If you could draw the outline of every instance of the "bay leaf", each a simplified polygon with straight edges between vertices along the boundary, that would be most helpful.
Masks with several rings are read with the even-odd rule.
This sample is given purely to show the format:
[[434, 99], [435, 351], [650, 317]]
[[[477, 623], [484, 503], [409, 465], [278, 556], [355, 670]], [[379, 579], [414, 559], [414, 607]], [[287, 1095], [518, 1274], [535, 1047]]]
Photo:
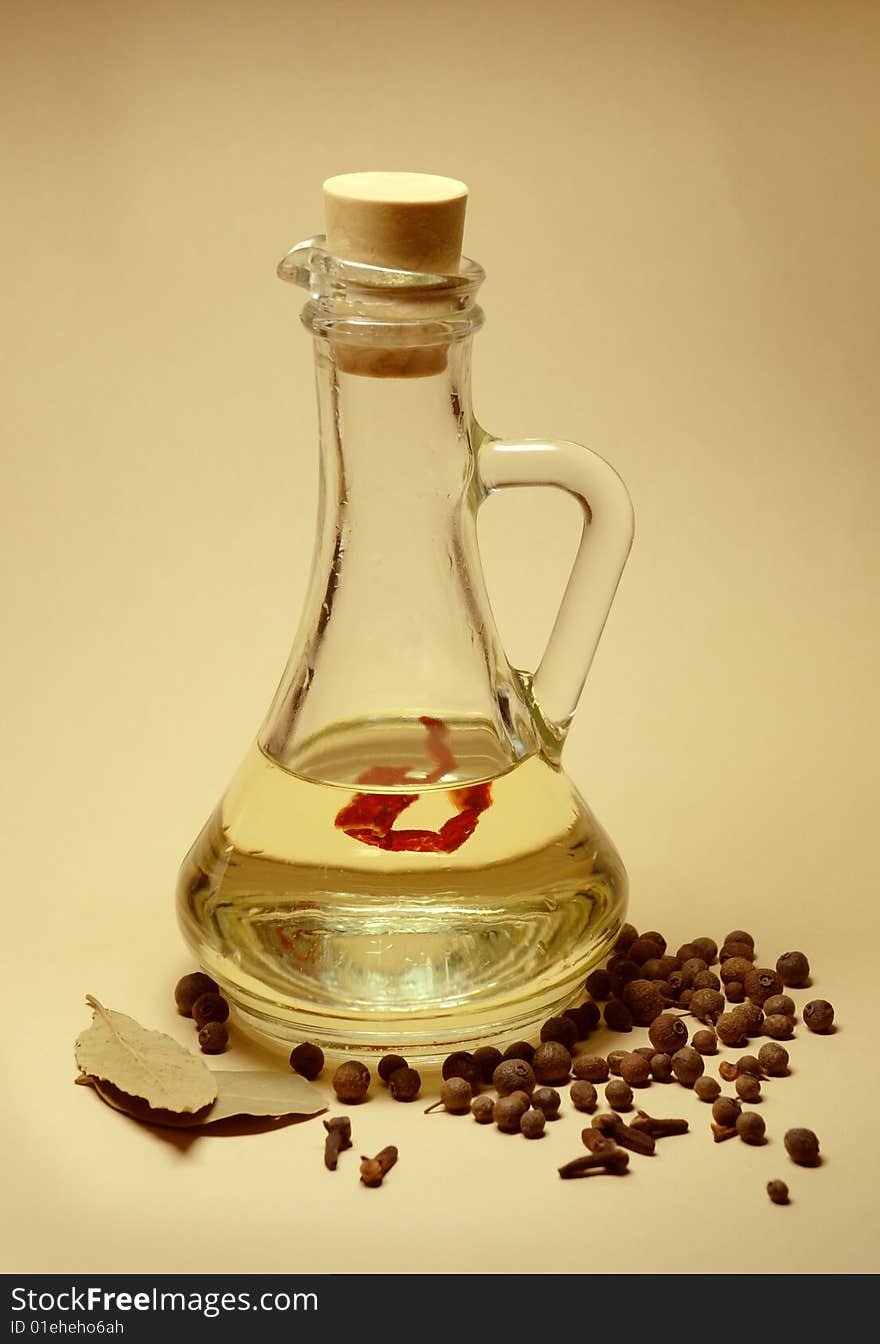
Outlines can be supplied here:
[[143, 1101], [150, 1107], [177, 1114], [195, 1114], [210, 1106], [216, 1100], [217, 1088], [213, 1074], [200, 1057], [187, 1050], [167, 1034], [146, 1029], [129, 1016], [106, 1008], [90, 995], [85, 998], [94, 1011], [92, 1023], [75, 1042], [75, 1059], [82, 1072], [96, 1081], [109, 1084], [124, 1094]]
[[217, 1089], [216, 1101], [198, 1113], [177, 1113], [161, 1108], [150, 1107], [143, 1099], [129, 1095], [106, 1080], [93, 1077], [88, 1080], [107, 1104], [145, 1123], [184, 1128], [242, 1116], [256, 1117], [313, 1116], [326, 1110], [326, 1103], [320, 1093], [302, 1078], [295, 1075], [264, 1071], [218, 1071], [213, 1074]]

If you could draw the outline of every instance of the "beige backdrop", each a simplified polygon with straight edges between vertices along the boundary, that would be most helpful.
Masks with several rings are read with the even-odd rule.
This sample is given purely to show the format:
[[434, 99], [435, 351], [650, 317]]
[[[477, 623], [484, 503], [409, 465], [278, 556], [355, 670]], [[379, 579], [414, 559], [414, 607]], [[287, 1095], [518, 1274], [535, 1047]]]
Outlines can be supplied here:
[[[877, 1148], [860, 1061], [873, 1044], [878, 848], [877, 696], [878, 6], [856, 0], [743, 3], [377, 2], [57, 3], [4, 6], [4, 390], [3, 943], [6, 988], [4, 1136], [11, 1192], [3, 1267], [27, 1271], [399, 1269], [876, 1270]], [[834, 1039], [797, 1039], [795, 1075], [763, 1103], [772, 1142], [760, 1150], [709, 1143], [706, 1107], [654, 1087], [648, 1109], [689, 1114], [696, 1130], [624, 1182], [559, 1183], [552, 1168], [580, 1147], [572, 1115], [531, 1146], [437, 1116], [378, 1099], [356, 1114], [359, 1151], [397, 1141], [402, 1162], [381, 1193], [321, 1171], [316, 1126], [245, 1139], [203, 1139], [185, 1154], [73, 1088], [72, 1040], [87, 1020], [84, 992], [190, 1041], [170, 1007], [170, 984], [188, 965], [171, 908], [176, 866], [257, 728], [285, 661], [304, 589], [314, 525], [315, 427], [310, 346], [297, 318], [302, 296], [274, 280], [274, 264], [291, 243], [320, 230], [323, 177], [378, 166], [463, 177], [472, 188], [465, 250], [487, 266], [486, 324], [475, 349], [476, 410], [493, 433], [581, 437], [615, 462], [635, 498], [638, 537], [567, 750], [566, 763], [619, 845], [631, 874], [634, 920], [685, 937], [751, 926], [766, 956], [803, 945], [842, 1024]], [[492, 501], [482, 528], [491, 591], [514, 661], [533, 665], [552, 618], [576, 538], [568, 501], [547, 496]], [[829, 1158], [819, 1172], [796, 1172], [782, 1154], [781, 1133], [789, 1123], [813, 1124]], [[797, 1203], [771, 1208], [763, 1182], [787, 1176]]]

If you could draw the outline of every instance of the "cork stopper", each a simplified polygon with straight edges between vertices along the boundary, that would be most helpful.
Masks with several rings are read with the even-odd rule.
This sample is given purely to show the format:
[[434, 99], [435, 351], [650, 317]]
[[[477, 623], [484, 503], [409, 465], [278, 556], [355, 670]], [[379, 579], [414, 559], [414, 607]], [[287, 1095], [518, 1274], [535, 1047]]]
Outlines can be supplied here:
[[395, 269], [445, 274], [459, 272], [468, 191], [465, 183], [446, 177], [406, 172], [360, 172], [332, 177], [323, 182], [327, 248], [332, 254], [346, 260]]

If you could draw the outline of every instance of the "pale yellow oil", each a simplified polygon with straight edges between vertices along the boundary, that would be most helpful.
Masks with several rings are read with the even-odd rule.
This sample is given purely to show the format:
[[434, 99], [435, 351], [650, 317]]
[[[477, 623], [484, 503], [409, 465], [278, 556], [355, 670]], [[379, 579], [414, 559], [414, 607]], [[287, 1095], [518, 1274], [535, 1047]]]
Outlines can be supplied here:
[[[574, 996], [589, 968], [613, 941], [625, 906], [626, 877], [618, 854], [565, 774], [536, 754], [489, 778], [491, 799], [470, 836], [453, 853], [390, 851], [348, 835], [336, 822], [341, 810], [356, 798], [358, 786], [323, 783], [282, 768], [255, 744], [184, 862], [178, 886], [178, 911], [185, 935], [202, 965], [219, 980], [246, 1025], [281, 1042], [312, 1039], [334, 1051], [396, 1050], [426, 1060], [453, 1048], [514, 1038]], [[437, 783], [380, 790], [415, 797], [394, 825], [436, 833], [456, 810], [454, 777]], [[339, 760], [369, 761], [376, 733], [349, 727], [338, 735], [332, 752], [339, 778]]]

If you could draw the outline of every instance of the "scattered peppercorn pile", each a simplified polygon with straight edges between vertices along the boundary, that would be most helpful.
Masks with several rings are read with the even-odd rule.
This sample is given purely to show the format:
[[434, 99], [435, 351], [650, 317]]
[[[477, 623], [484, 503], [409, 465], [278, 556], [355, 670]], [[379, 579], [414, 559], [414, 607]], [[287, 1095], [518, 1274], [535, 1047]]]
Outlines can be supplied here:
[[[571, 1107], [593, 1118], [580, 1137], [588, 1151], [557, 1169], [564, 1180], [603, 1174], [622, 1175], [629, 1171], [629, 1153], [653, 1156], [657, 1140], [689, 1132], [687, 1119], [653, 1117], [635, 1104], [636, 1092], [656, 1084], [678, 1084], [712, 1107], [709, 1129], [717, 1143], [734, 1137], [751, 1146], [766, 1143], [766, 1123], [760, 1112], [742, 1108], [762, 1103], [764, 1085], [788, 1075], [789, 1053], [782, 1043], [795, 1036], [796, 1002], [785, 990], [806, 988], [810, 982], [810, 962], [801, 951], [782, 953], [771, 968], [758, 965], [753, 936], [740, 928], [729, 933], [720, 946], [710, 937], [697, 938], [669, 954], [666, 939], [656, 930], [641, 934], [627, 923], [621, 928], [612, 956], [585, 979], [586, 1000], [543, 1023], [538, 1044], [517, 1040], [502, 1051], [492, 1045], [450, 1054], [443, 1063], [440, 1097], [425, 1108], [426, 1114], [439, 1110], [533, 1140], [541, 1139], [563, 1108], [559, 1087], [568, 1085]], [[213, 1054], [226, 1048], [229, 1007], [215, 982], [201, 972], [183, 977], [174, 991], [179, 1012], [194, 1017], [202, 1050]], [[421, 1092], [422, 1077], [401, 1055], [387, 1054], [378, 1062], [378, 1077], [396, 1102], [413, 1102]], [[331, 1081], [336, 1098], [348, 1107], [368, 1100], [372, 1073], [362, 1061], [348, 1059], [337, 1067]], [[650, 1045], [629, 1050], [617, 1047], [603, 1056], [580, 1048], [604, 1020], [604, 1027], [625, 1036], [636, 1026], [647, 1028]], [[784, 1147], [791, 1161], [802, 1167], [820, 1164], [819, 1141], [809, 1128], [795, 1127], [784, 1134]], [[326, 1121], [325, 1166], [335, 1171], [340, 1153], [351, 1146], [351, 1122], [346, 1115]], [[321, 1076], [325, 1062], [321, 1048], [305, 1041], [290, 1053], [290, 1067], [311, 1081]], [[824, 999], [806, 1002], [801, 1017], [808, 1030], [826, 1035], [834, 1030], [834, 1008]], [[376, 1187], [397, 1159], [397, 1148], [390, 1146], [361, 1162], [361, 1182]], [[736, 1095], [723, 1094], [720, 1083], [706, 1072], [706, 1063], [723, 1047], [741, 1051], [761, 1035], [768, 1038], [754, 1053], [719, 1062], [717, 1073]], [[787, 1183], [772, 1179], [765, 1188], [773, 1204], [789, 1203]], [[595, 1115], [600, 1085], [609, 1110]], [[622, 1119], [636, 1108], [630, 1124]]]

